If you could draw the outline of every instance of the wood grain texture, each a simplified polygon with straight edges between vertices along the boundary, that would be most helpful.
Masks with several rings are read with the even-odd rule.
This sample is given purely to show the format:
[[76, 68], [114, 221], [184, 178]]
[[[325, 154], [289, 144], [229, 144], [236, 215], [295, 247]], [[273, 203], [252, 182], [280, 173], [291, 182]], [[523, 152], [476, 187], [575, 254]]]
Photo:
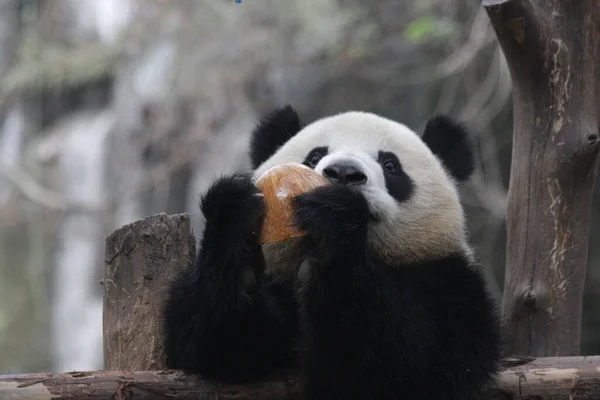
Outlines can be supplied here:
[[[254, 385], [225, 385], [191, 376], [187, 376], [177, 371], [89, 371], [58, 374], [42, 374], [0, 375], [0, 399], [23, 400], [42, 400], [51, 399], [58, 400], [125, 399], [148, 400], [167, 398], [185, 400], [189, 399], [204, 400], [230, 399], [259, 400], [291, 400], [296, 398], [298, 384], [291, 374], [289, 378], [275, 377]], [[588, 357], [544, 358], [528, 360], [505, 360], [505, 364], [512, 365], [501, 372], [496, 386], [489, 388], [486, 398], [509, 400], [523, 399], [550, 400], [579, 400], [600, 398], [600, 356]]]
[[579, 354], [583, 290], [587, 265], [589, 224], [592, 200], [598, 165], [600, 112], [600, 0], [573, 1], [561, 0], [488, 0], [484, 3], [509, 66], [513, 82], [514, 118], [513, 148], [507, 214], [507, 263], [503, 304], [503, 313], [507, 322], [508, 354], [539, 356], [569, 356]]
[[172, 276], [183, 268], [194, 262], [195, 256], [195, 240], [190, 227], [189, 214], [167, 215], [163, 213], [146, 218], [124, 226], [113, 233], [106, 239], [105, 262], [103, 324], [104, 356], [104, 369], [109, 370], [161, 370], [166, 368], [163, 347], [163, 339], [161, 323], [163, 306], [166, 295], [167, 286]]

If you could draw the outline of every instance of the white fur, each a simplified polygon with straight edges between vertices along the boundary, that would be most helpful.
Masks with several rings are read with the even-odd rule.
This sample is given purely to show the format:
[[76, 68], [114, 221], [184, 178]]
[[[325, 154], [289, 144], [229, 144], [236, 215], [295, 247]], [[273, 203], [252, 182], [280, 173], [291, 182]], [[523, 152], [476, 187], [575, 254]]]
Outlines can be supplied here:
[[[382, 219], [377, 222], [372, 222], [369, 228], [369, 245], [390, 262], [402, 262], [423, 260], [446, 255], [454, 251], [470, 252], [466, 239], [465, 220], [455, 183], [436, 156], [432, 153], [417, 134], [403, 124], [366, 112], [346, 112], [319, 120], [307, 126], [282, 146], [276, 153], [257, 168], [253, 176], [257, 177], [267, 169], [277, 164], [292, 162], [302, 163], [313, 147], [328, 146], [329, 154], [322, 158], [314, 170], [320, 173], [334, 161], [353, 160], [367, 176], [367, 181], [361, 188], [373, 212]], [[384, 172], [377, 160], [379, 150], [392, 152], [397, 156], [403, 169], [413, 181], [414, 186], [412, 196], [408, 201], [399, 203], [388, 193], [385, 183]]]

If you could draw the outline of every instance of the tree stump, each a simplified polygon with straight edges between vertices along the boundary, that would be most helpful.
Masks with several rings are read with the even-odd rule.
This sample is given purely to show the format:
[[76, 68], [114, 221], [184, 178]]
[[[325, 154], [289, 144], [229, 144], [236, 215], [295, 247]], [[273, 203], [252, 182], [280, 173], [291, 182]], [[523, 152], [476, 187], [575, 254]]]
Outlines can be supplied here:
[[106, 240], [104, 291], [103, 329], [104, 351], [104, 369], [136, 371], [165, 369], [165, 359], [163, 349], [162, 312], [167, 286], [172, 276], [195, 260], [195, 240], [190, 228], [190, 219], [188, 214], [169, 215], [162, 213], [126, 225], [112, 233]]
[[504, 288], [503, 313], [507, 321], [508, 354], [537, 356], [567, 356], [579, 354], [583, 289], [587, 265], [589, 223], [598, 163], [600, 110], [600, 0], [483, 0], [509, 66], [513, 82], [514, 116], [513, 148], [507, 214], [507, 263]]

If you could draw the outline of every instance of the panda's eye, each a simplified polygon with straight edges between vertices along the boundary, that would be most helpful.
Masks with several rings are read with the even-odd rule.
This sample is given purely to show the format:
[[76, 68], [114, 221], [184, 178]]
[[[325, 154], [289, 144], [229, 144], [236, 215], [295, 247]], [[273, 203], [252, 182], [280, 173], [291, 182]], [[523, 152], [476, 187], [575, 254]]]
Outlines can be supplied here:
[[308, 159], [308, 164], [312, 167], [314, 168], [317, 165], [321, 158], [321, 156], [317, 154], [314, 154], [316, 155], [311, 156], [309, 160]]
[[379, 151], [378, 157], [378, 161], [382, 168], [385, 173], [390, 174], [397, 175], [402, 172], [402, 166], [399, 160], [395, 154], [391, 152], [383, 151]]
[[305, 159], [304, 164], [308, 166], [309, 167], [314, 169], [316, 166], [321, 160], [328, 152], [328, 148], [325, 146], [321, 147], [314, 148], [311, 152], [310, 150], [310, 152]]
[[397, 168], [396, 164], [392, 161], [385, 161], [384, 163], [384, 167], [386, 171], [390, 172], [394, 172], [398, 169]]

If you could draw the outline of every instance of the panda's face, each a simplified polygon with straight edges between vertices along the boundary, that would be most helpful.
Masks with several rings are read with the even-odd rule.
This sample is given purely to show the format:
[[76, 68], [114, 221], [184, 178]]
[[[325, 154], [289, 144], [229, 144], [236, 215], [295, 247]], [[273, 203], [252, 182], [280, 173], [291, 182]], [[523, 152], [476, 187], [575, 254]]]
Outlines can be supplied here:
[[369, 113], [357, 112], [348, 112], [319, 120], [307, 126], [282, 145], [276, 152], [255, 170], [256, 177], [274, 165], [289, 162], [304, 163], [335, 184], [352, 185], [362, 191], [368, 201], [372, 216], [369, 231], [369, 240], [372, 247], [382, 255], [395, 259], [411, 260], [442, 255], [465, 248], [464, 218], [454, 181], [440, 161], [417, 134], [404, 125]]

